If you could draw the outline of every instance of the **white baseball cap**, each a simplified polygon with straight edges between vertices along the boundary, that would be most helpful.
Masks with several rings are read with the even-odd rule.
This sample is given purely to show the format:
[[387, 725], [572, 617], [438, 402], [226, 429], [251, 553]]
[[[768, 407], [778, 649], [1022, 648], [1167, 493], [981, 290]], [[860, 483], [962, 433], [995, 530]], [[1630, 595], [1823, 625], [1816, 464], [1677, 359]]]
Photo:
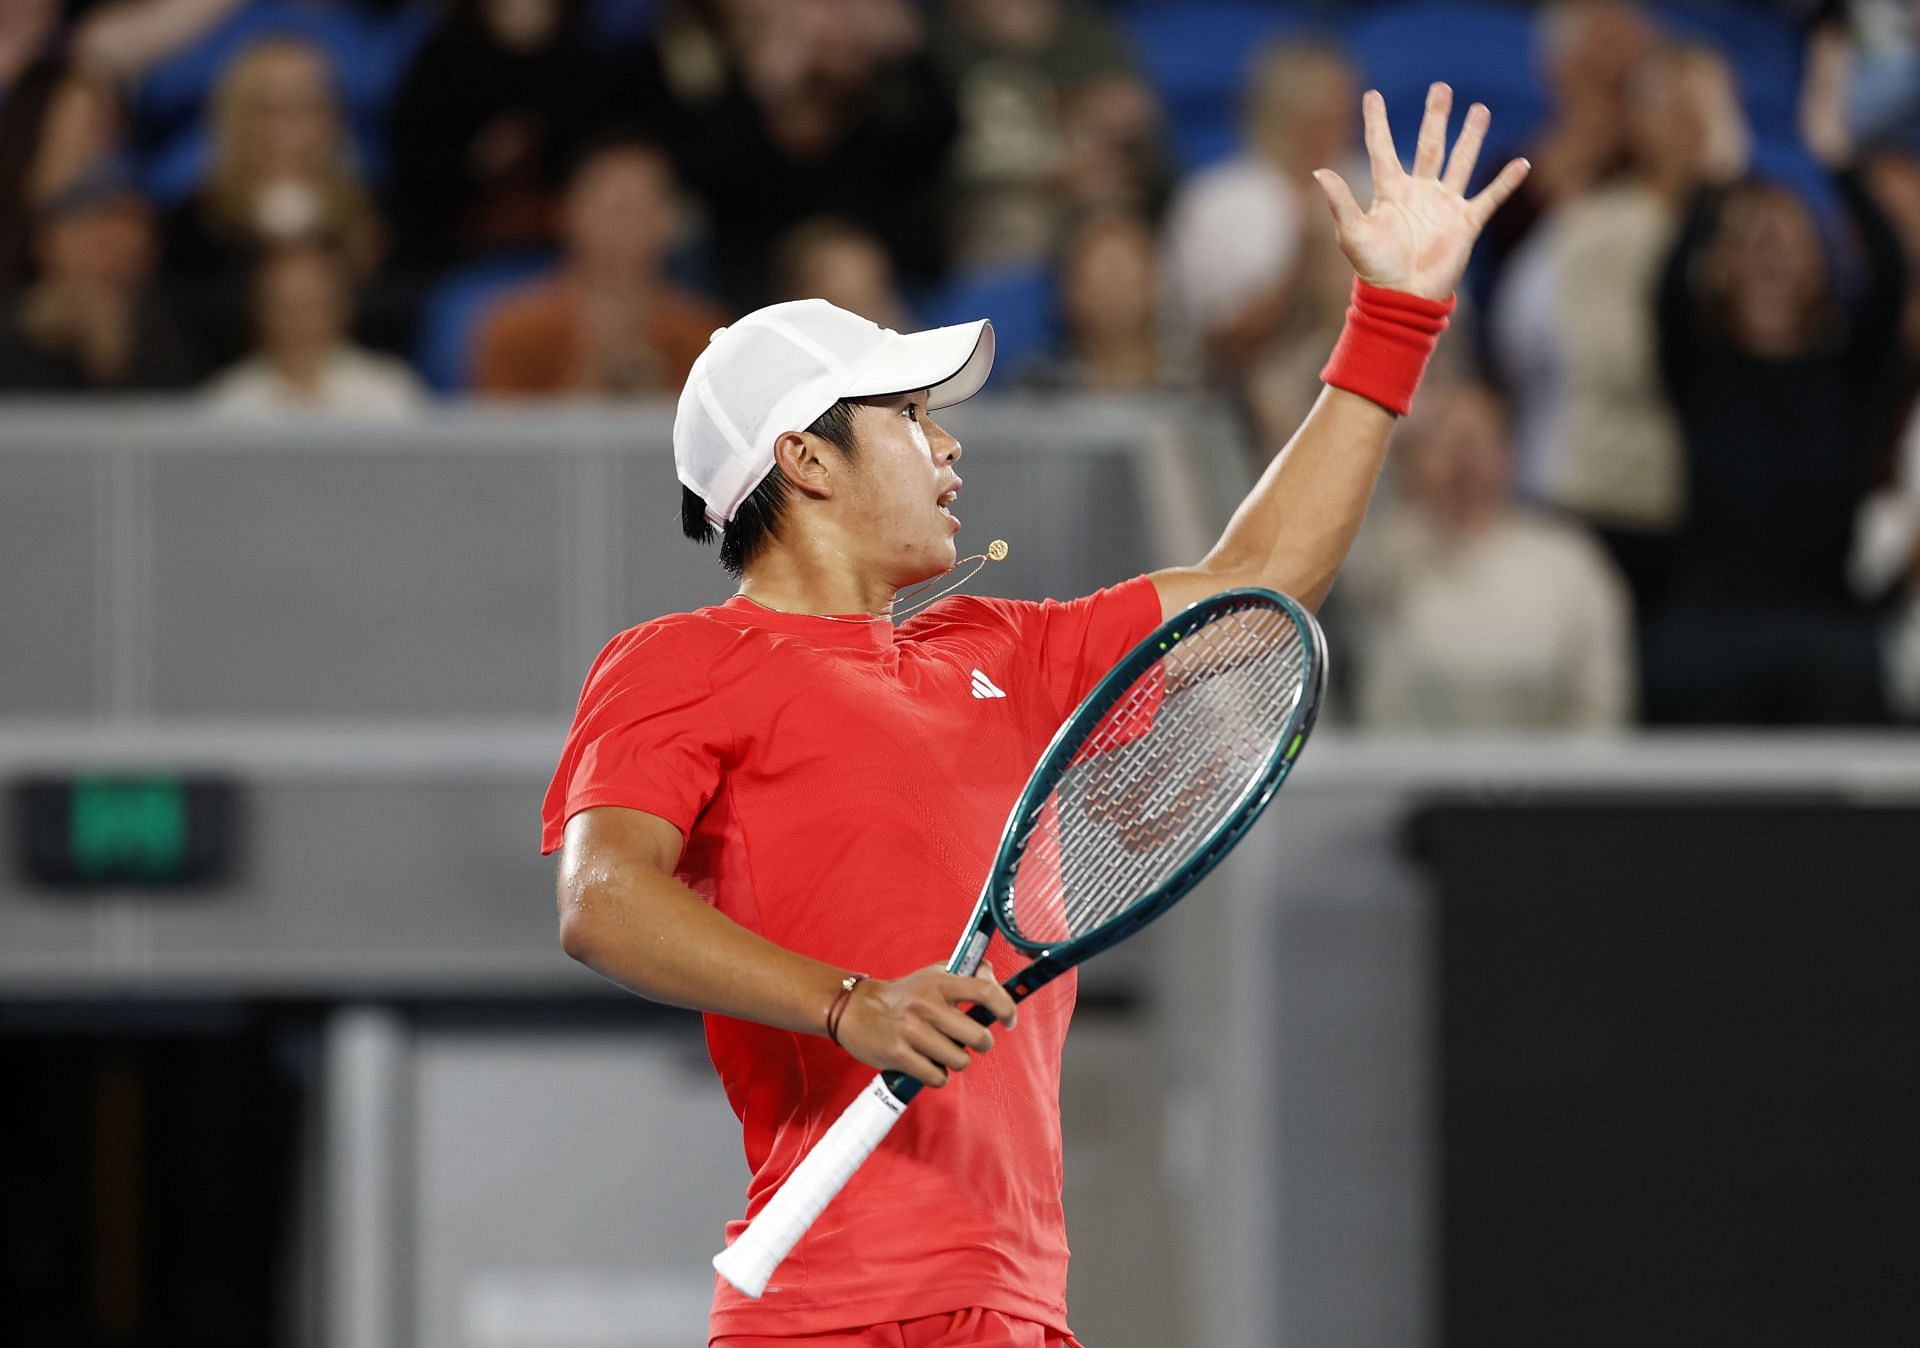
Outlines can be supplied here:
[[979, 391], [992, 367], [995, 345], [991, 322], [983, 320], [902, 335], [821, 299], [803, 299], [761, 308], [716, 332], [694, 364], [680, 396], [672, 433], [678, 479], [703, 499], [707, 520], [722, 528], [775, 465], [774, 442], [786, 431], [803, 431], [840, 399], [881, 396], [930, 389], [929, 409], [954, 405]]

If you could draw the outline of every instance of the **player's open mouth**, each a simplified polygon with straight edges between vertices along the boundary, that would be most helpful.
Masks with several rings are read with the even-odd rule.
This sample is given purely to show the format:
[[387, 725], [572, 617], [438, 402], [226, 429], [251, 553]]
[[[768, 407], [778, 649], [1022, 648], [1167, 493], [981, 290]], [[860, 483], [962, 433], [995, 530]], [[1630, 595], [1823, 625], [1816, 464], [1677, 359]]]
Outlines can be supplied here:
[[958, 519], [951, 513], [951, 507], [960, 492], [957, 486], [941, 494], [937, 499], [936, 505], [938, 510], [948, 518], [958, 524]]

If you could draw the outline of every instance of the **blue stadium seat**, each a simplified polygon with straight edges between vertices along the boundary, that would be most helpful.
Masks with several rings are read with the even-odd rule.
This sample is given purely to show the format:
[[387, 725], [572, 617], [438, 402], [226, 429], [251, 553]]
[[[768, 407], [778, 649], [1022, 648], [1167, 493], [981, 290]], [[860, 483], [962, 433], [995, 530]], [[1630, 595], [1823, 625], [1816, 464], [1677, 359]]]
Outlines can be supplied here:
[[917, 323], [930, 327], [961, 323], [984, 317], [993, 321], [996, 343], [996, 367], [1003, 375], [1017, 371], [1053, 348], [1056, 328], [1051, 273], [1043, 263], [1002, 265], [958, 274], [944, 285], [919, 297], [913, 307]]
[[345, 4], [318, 6], [294, 0], [252, 0], [183, 51], [155, 67], [141, 81], [133, 106], [138, 138], [144, 147], [143, 182], [149, 192], [164, 203], [179, 201], [198, 185], [208, 157], [204, 108], [224, 68], [243, 48], [265, 37], [287, 34], [311, 41], [328, 55], [337, 91], [348, 116], [365, 172], [377, 181], [385, 171], [384, 121], [393, 93], [434, 21], [425, 6], [403, 6], [380, 10]]
[[1700, 0], [1657, 5], [1655, 12], [1664, 26], [1678, 37], [1700, 39], [1719, 49], [1738, 71], [1744, 105], [1757, 139], [1791, 139], [1797, 136], [1797, 104], [1804, 63], [1803, 43], [1795, 23], [1780, 14]]
[[587, 0], [584, 11], [584, 25], [590, 41], [601, 46], [617, 48], [634, 45], [650, 35], [660, 16], [661, 0]]
[[461, 392], [471, 387], [474, 338], [485, 311], [505, 294], [553, 267], [556, 256], [543, 251], [511, 254], [477, 263], [445, 276], [434, 289], [421, 311], [415, 341], [415, 363], [432, 389], [442, 392]]
[[[1448, 0], [1415, 0], [1369, 9], [1346, 24], [1347, 35], [1368, 82], [1382, 90], [1395, 110], [1418, 106], [1429, 81], [1442, 78], [1455, 86], [1457, 106], [1476, 99], [1495, 109], [1498, 146], [1514, 146], [1530, 138], [1549, 113], [1538, 66], [1534, 15], [1515, 6]], [[1651, 6], [1655, 18], [1672, 34], [1704, 40], [1723, 52], [1738, 70], [1747, 110], [1759, 140], [1791, 140], [1802, 59], [1800, 39], [1792, 22], [1776, 14], [1713, 0], [1671, 0]], [[1410, 154], [1418, 120], [1395, 115], [1395, 127], [1403, 155]]]
[[1315, 31], [1316, 25], [1297, 11], [1271, 4], [1239, 3], [1193, 3], [1141, 9], [1123, 16], [1138, 62], [1166, 106], [1177, 166], [1186, 173], [1231, 155], [1238, 142], [1241, 93], [1250, 60], [1267, 43]]
[[[1427, 86], [1435, 80], [1445, 80], [1455, 89], [1455, 124], [1471, 101], [1485, 102], [1495, 115], [1494, 147], [1518, 145], [1529, 139], [1546, 116], [1546, 104], [1536, 76], [1532, 13], [1510, 5], [1459, 3], [1403, 3], [1370, 9], [1345, 25], [1348, 42], [1365, 82], [1386, 97], [1402, 159], [1410, 159]], [[1483, 176], [1499, 165], [1482, 164]]]

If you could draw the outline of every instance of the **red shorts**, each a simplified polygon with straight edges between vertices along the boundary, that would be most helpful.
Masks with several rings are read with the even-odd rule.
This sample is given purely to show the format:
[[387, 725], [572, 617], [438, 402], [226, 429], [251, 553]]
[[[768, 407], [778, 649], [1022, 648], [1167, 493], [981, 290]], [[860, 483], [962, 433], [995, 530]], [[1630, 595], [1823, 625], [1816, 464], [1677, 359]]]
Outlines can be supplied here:
[[724, 1335], [710, 1339], [709, 1348], [1083, 1348], [1077, 1340], [1034, 1322], [1015, 1318], [997, 1311], [974, 1308], [889, 1324], [792, 1336]]

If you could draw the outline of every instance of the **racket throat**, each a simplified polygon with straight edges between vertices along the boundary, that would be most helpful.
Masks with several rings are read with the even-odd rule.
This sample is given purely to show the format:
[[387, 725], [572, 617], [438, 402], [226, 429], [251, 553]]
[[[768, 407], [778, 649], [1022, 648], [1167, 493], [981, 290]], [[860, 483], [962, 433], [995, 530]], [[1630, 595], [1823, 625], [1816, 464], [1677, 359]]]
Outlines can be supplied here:
[[948, 963], [948, 971], [964, 976], [971, 976], [978, 970], [992, 937], [992, 929], [976, 929], [969, 932], [956, 947]]

